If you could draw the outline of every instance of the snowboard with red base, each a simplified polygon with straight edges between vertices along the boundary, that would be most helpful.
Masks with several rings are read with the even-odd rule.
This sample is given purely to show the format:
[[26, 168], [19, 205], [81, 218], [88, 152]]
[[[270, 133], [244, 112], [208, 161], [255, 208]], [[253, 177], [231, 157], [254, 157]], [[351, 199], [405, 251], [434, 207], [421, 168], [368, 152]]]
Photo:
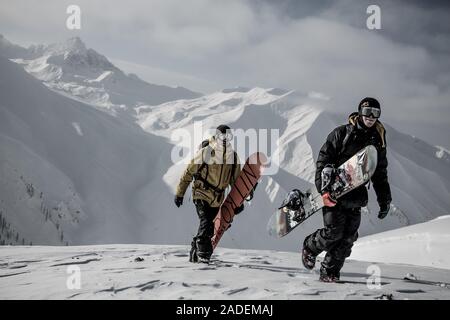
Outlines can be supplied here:
[[[325, 206], [322, 196], [314, 187], [309, 189], [304, 193], [297, 189], [288, 193], [281, 206], [272, 216], [267, 225], [267, 229], [270, 235], [275, 237], [280, 238], [286, 235], [320, 209]], [[337, 200], [344, 195], [369, 181], [376, 169], [377, 165], [377, 150], [373, 145], [369, 145], [358, 152], [335, 170], [328, 187], [329, 199]]]
[[229, 193], [223, 202], [214, 220], [214, 234], [211, 241], [214, 249], [216, 247], [224, 233], [229, 227], [233, 220], [235, 209], [241, 206], [244, 201], [250, 194], [257, 184], [263, 172], [267, 159], [265, 155], [259, 151], [251, 155], [247, 160]]

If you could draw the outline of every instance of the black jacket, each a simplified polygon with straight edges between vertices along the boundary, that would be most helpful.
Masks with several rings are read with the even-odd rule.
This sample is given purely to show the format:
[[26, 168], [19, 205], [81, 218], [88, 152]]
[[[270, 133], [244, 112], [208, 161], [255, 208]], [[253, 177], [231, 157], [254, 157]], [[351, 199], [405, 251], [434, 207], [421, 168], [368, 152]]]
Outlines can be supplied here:
[[[359, 118], [358, 113], [352, 113], [349, 117], [349, 123], [338, 127], [329, 134], [319, 153], [316, 165], [316, 173], [315, 182], [317, 190], [320, 192], [321, 186], [321, 174], [322, 170], [326, 164], [333, 164], [336, 168], [353, 156], [357, 152], [368, 145], [375, 145], [378, 155], [377, 167], [371, 179], [375, 191], [377, 196], [377, 200], [380, 205], [390, 203], [392, 199], [387, 174], [387, 169], [388, 163], [386, 155], [386, 147], [385, 130], [381, 122], [377, 121], [375, 125], [371, 128], [367, 128], [359, 123]], [[368, 201], [367, 186], [363, 185], [341, 197], [338, 202], [344, 207], [349, 208], [362, 207], [367, 205]]]

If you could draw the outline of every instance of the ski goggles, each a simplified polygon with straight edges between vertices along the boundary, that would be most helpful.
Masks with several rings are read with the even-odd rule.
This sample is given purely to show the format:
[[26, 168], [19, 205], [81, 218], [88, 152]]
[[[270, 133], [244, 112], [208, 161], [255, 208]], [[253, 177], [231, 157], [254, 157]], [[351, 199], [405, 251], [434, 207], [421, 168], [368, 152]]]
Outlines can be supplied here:
[[362, 107], [360, 113], [363, 116], [370, 117], [370, 116], [374, 118], [379, 118], [381, 114], [381, 109], [377, 108], [369, 107]]
[[221, 132], [217, 132], [216, 135], [216, 139], [222, 141], [231, 141], [233, 138], [233, 134], [230, 132], [223, 133]]

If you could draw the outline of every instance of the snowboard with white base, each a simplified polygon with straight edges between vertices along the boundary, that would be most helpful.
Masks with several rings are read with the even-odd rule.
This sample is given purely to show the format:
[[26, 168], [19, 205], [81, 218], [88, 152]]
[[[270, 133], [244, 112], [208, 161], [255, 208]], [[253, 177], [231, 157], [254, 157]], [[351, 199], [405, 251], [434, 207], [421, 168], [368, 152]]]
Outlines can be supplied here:
[[[322, 195], [313, 187], [304, 192], [296, 189], [288, 193], [281, 206], [272, 216], [268, 222], [267, 229], [270, 235], [279, 238], [283, 237], [318, 211], [324, 206]], [[329, 195], [331, 199], [337, 200], [344, 195], [369, 181], [376, 169], [377, 165], [377, 150], [372, 144], [362, 149], [336, 169], [329, 187]]]

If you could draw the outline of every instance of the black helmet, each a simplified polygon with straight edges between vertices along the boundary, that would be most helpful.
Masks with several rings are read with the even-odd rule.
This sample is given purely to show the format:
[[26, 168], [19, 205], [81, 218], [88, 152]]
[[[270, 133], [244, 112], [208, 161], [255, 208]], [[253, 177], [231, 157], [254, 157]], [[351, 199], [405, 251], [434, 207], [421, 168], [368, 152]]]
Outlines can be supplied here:
[[231, 129], [229, 126], [222, 124], [223, 125], [219, 125], [216, 129], [216, 136], [215, 134], [216, 139], [223, 141], [224, 143], [227, 141], [231, 141], [233, 138], [233, 134], [231, 133]]
[[215, 129], [221, 133], [225, 134], [226, 132], [227, 134], [227, 130], [231, 130], [231, 128], [229, 126], [222, 124], [220, 125]]

